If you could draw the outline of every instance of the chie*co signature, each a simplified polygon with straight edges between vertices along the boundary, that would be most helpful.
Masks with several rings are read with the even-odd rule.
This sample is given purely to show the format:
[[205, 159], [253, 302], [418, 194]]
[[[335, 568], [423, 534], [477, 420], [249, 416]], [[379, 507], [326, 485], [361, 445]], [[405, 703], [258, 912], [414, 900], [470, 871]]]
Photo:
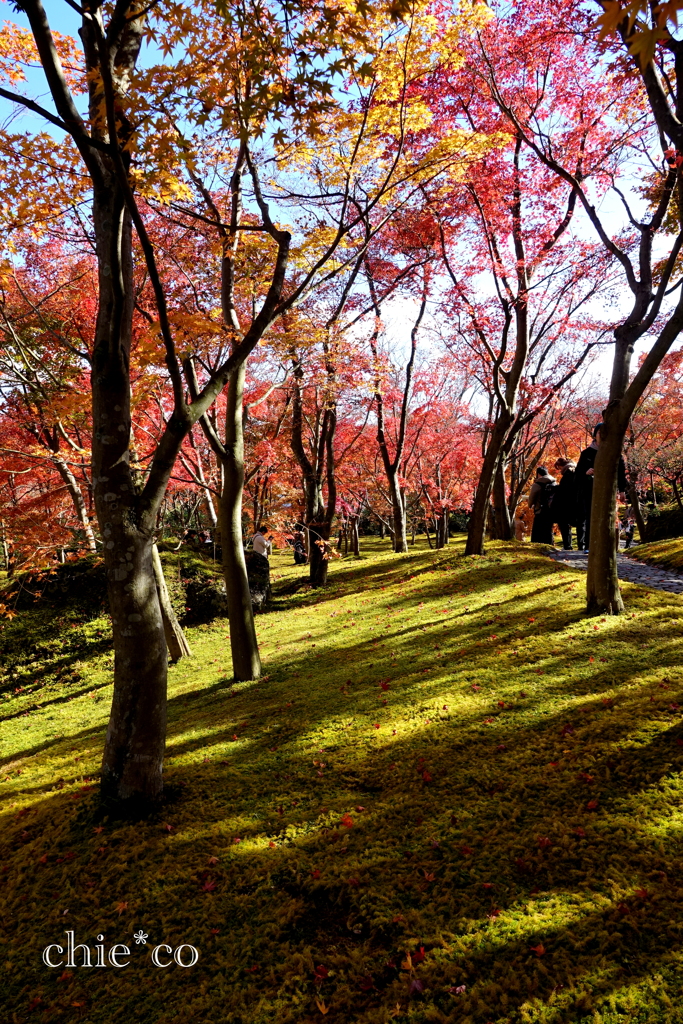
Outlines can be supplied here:
[[[57, 943], [48, 944], [43, 951], [42, 958], [45, 965], [51, 968], [65, 967], [70, 968], [105, 968], [109, 966], [120, 968], [128, 966], [132, 952], [126, 943], [114, 943], [106, 950], [103, 934], [99, 934], [93, 951], [88, 945], [82, 943], [76, 944], [74, 930], [67, 930], [66, 948]], [[182, 943], [174, 948], [167, 943], [161, 943], [150, 950], [151, 961], [155, 967], [162, 968], [170, 967], [173, 963], [182, 968], [192, 967], [198, 962], [199, 952], [192, 944]], [[136, 946], [147, 945], [148, 935], [141, 929], [132, 936]], [[66, 963], [62, 958], [66, 953]]]

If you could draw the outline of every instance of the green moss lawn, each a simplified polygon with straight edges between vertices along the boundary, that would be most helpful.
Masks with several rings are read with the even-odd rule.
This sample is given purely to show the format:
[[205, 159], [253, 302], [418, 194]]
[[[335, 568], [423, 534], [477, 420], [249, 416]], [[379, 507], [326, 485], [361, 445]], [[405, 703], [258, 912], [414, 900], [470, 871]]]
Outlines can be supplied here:
[[[267, 675], [259, 684], [230, 684], [226, 621], [188, 630], [195, 657], [170, 670], [167, 802], [153, 821], [111, 821], [98, 812], [97, 777], [111, 694], [112, 664], [105, 619], [81, 622], [73, 613], [24, 612], [2, 627], [1, 774], [2, 1024], [28, 1021], [169, 1024], [254, 1024], [416, 1022], [595, 1022], [683, 1022], [683, 781], [683, 598], [624, 585], [629, 614], [608, 620], [583, 616], [583, 575], [526, 546], [492, 544], [485, 559], [464, 558], [459, 542], [438, 553], [420, 548], [401, 558], [365, 542], [363, 559], [334, 562], [324, 594], [296, 587], [306, 570], [275, 554], [276, 608], [257, 620]], [[40, 959], [44, 946], [62, 941], [70, 928], [79, 943], [126, 943], [132, 950], [127, 967], [49, 969]], [[200, 955], [194, 967], [154, 967], [149, 950], [160, 943], [193, 943]], [[132, 942], [142, 928], [148, 945]]]
[[648, 544], [640, 544], [629, 550], [629, 556], [652, 565], [665, 569], [676, 571], [683, 571], [683, 537], [653, 542]]

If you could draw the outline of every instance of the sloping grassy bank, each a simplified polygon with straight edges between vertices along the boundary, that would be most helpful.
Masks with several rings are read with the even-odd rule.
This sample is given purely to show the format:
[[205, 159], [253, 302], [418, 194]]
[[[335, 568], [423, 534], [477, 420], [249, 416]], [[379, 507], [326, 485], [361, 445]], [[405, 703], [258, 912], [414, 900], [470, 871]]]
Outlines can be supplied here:
[[[22, 653], [21, 678], [38, 680], [19, 693], [13, 679], [1, 707], [3, 816], [0, 849], [4, 1021], [254, 1024], [416, 1022], [669, 1022], [681, 1020], [683, 736], [682, 598], [624, 585], [629, 614], [616, 620], [583, 617], [583, 575], [521, 545], [491, 545], [484, 559], [463, 558], [461, 546], [396, 556], [376, 546], [367, 558], [334, 563], [326, 593], [296, 588], [305, 571], [276, 554], [277, 608], [257, 621], [268, 677], [257, 684], [229, 684], [225, 621], [189, 631], [195, 657], [171, 670], [167, 780], [173, 800], [149, 823], [100, 821], [94, 789], [111, 692], [105, 623], [35, 622], [44, 651]], [[132, 951], [126, 968], [50, 969], [40, 959], [45, 945], [64, 942], [67, 928], [84, 944], [126, 943]], [[195, 945], [200, 955], [195, 967], [154, 967], [149, 950], [160, 943]], [[3, 627], [2, 641], [20, 662], [18, 638], [32, 623], [27, 613]], [[55, 661], [79, 673], [75, 682], [56, 680]], [[145, 946], [132, 940], [141, 928], [148, 937]]]
[[637, 560], [665, 569], [683, 572], [683, 537], [638, 545], [628, 551], [629, 556]]

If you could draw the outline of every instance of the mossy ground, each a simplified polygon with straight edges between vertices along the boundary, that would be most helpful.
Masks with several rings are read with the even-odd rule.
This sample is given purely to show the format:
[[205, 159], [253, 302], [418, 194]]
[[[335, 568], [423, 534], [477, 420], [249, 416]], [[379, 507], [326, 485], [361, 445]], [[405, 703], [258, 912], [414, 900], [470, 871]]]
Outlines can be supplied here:
[[[23, 613], [0, 633], [6, 661], [2, 717], [2, 1024], [24, 1021], [167, 1024], [292, 1024], [300, 1022], [546, 1022], [682, 1022], [683, 767], [683, 598], [625, 584], [626, 617], [588, 619], [583, 612], [583, 575], [528, 546], [491, 544], [485, 558], [464, 558], [461, 543], [435, 553], [421, 547], [402, 557], [366, 541], [363, 559], [334, 562], [325, 593], [296, 588], [306, 569], [290, 565], [291, 553], [273, 555], [277, 608], [257, 620], [267, 675], [260, 683], [230, 684], [225, 620], [188, 630], [195, 657], [170, 670], [167, 782], [172, 797], [153, 820], [132, 823], [101, 818], [95, 787], [111, 694], [111, 663], [106, 621], [49, 620], [44, 613]], [[98, 933], [133, 949], [127, 968], [49, 969], [40, 958], [46, 944], [62, 942], [67, 928], [94, 950]], [[192, 968], [152, 966], [150, 947], [193, 943], [201, 958]], [[147, 946], [132, 943], [139, 928], [149, 935]]]
[[629, 555], [637, 560], [666, 569], [677, 571], [683, 571], [683, 537], [679, 537], [640, 545], [628, 550]]

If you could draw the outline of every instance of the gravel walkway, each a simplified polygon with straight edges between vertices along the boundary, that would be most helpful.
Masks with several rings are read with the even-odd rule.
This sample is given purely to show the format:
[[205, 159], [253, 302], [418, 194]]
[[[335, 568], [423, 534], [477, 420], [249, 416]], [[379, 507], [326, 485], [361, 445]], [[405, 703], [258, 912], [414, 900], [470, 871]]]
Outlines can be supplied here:
[[[621, 553], [618, 557], [618, 568], [619, 578], [626, 581], [639, 584], [660, 590], [683, 594], [683, 574], [651, 566], [639, 562]], [[550, 557], [558, 561], [567, 563], [587, 571], [588, 559], [586, 553], [578, 551], [565, 551], [561, 549], [556, 549], [555, 553], [550, 553]]]

